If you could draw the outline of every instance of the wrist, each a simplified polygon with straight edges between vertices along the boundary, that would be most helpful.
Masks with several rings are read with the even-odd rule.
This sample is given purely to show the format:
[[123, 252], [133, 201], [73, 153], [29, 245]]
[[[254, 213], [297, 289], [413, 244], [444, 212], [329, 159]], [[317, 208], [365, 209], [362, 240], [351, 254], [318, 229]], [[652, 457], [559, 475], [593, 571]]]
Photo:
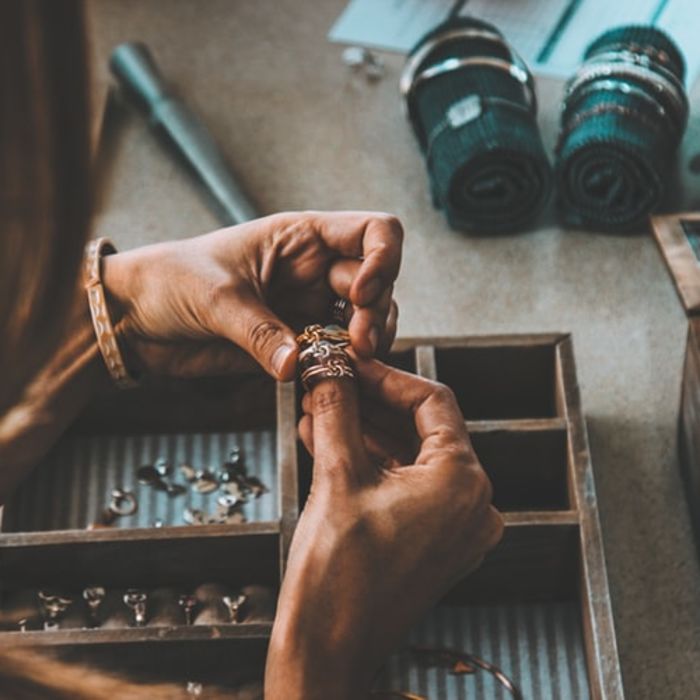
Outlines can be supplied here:
[[115, 326], [122, 320], [127, 313], [130, 305], [130, 297], [135, 285], [132, 257], [130, 253], [118, 253], [106, 256], [102, 260], [102, 282], [109, 311], [112, 321]]
[[134, 293], [138, 286], [138, 258], [132, 251], [105, 256], [102, 260], [102, 282], [108, 311], [114, 330], [115, 336], [125, 364], [133, 376], [141, 374], [141, 368], [132, 347], [130, 325], [128, 319]]
[[301, 620], [294, 620], [280, 611], [275, 621], [268, 652], [265, 680], [265, 699], [270, 700], [324, 700], [331, 697], [335, 700], [363, 700], [369, 698], [373, 675], [368, 665], [362, 663], [349, 645], [340, 640], [322, 639], [305, 628]]

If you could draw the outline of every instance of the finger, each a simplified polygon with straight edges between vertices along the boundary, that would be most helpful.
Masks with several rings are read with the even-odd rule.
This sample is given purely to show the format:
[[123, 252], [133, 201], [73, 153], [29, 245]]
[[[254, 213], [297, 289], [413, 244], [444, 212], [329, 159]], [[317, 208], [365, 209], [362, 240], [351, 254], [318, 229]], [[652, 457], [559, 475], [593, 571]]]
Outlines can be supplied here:
[[360, 356], [367, 357], [374, 356], [382, 341], [382, 337], [386, 326], [386, 322], [391, 306], [393, 287], [388, 287], [374, 304], [364, 307], [355, 307], [348, 329], [353, 347]]
[[376, 353], [380, 357], [385, 357], [389, 352], [394, 342], [397, 332], [398, 325], [399, 309], [397, 303], [392, 299], [382, 339]]
[[[389, 458], [403, 465], [414, 463], [419, 446], [413, 424], [412, 417], [408, 414], [391, 409], [374, 401], [369, 402], [361, 399], [360, 404], [361, 427], [367, 449], [373, 456], [381, 455], [382, 459]], [[307, 438], [309, 429], [312, 425], [311, 414], [311, 396], [307, 393], [302, 400], [302, 409], [304, 413], [299, 425], [300, 436], [308, 450], [312, 451], [313, 435]]]
[[334, 480], [357, 485], [367, 481], [371, 475], [370, 462], [364, 448], [356, 382], [354, 380], [329, 378], [321, 381], [311, 390], [311, 413], [313, 424], [314, 478], [325, 479], [330, 477]]
[[231, 304], [224, 318], [220, 319], [221, 332], [246, 351], [272, 376], [281, 381], [288, 381], [294, 378], [298, 348], [294, 332], [287, 326], [258, 298], [251, 294], [239, 296]]
[[298, 431], [299, 437], [307, 451], [312, 455], [314, 454], [313, 437], [313, 420], [311, 415], [304, 415], [300, 420], [298, 427]]
[[349, 297], [352, 285], [361, 267], [362, 263], [359, 259], [351, 258], [340, 258], [332, 263], [328, 271], [328, 283], [331, 289], [339, 296], [345, 298]]
[[413, 459], [406, 447], [399, 439], [395, 438], [386, 432], [378, 429], [370, 423], [363, 422], [363, 431], [366, 449], [377, 461], [384, 462], [389, 461], [393, 464], [397, 465], [407, 465], [412, 463]]
[[[366, 306], [354, 306], [352, 315], [348, 326], [353, 346], [358, 353], [366, 357], [374, 356], [380, 348], [385, 347], [393, 342], [393, 335], [387, 343], [386, 335], [387, 323], [392, 306], [393, 285], [387, 287], [374, 302]], [[351, 288], [361, 269], [363, 263], [358, 260], [345, 258], [335, 262], [330, 268], [328, 276], [329, 285], [338, 296], [345, 298], [350, 298]]]
[[[362, 428], [364, 445], [369, 457], [375, 462], [379, 463], [383, 463], [388, 460], [402, 464], [408, 463], [401, 461], [398, 457], [400, 445], [388, 439], [385, 433], [376, 430], [370, 426], [363, 422]], [[313, 420], [312, 416], [305, 414], [300, 420], [298, 427], [298, 431], [299, 437], [309, 454], [314, 455], [313, 431]]]
[[400, 266], [403, 229], [397, 218], [386, 213], [366, 212], [333, 212], [316, 214], [318, 229], [326, 245], [345, 257], [362, 258], [362, 264], [353, 282], [349, 297], [353, 304], [360, 306], [368, 305], [380, 296], [385, 289], [392, 285], [398, 275]]
[[364, 360], [357, 358], [356, 365], [361, 388], [368, 395], [393, 407], [413, 414], [416, 430], [422, 442], [419, 458], [429, 459], [432, 450], [443, 450], [449, 447], [461, 447], [471, 449], [464, 420], [453, 393], [443, 385], [412, 374], [395, 369], [375, 360]]
[[[362, 419], [363, 425], [368, 424], [398, 440], [408, 443], [412, 446], [416, 438], [412, 415], [403, 411], [399, 411], [375, 400], [361, 397], [360, 402], [360, 415]], [[311, 416], [313, 411], [311, 394], [307, 393], [302, 398], [301, 407], [304, 414]]]

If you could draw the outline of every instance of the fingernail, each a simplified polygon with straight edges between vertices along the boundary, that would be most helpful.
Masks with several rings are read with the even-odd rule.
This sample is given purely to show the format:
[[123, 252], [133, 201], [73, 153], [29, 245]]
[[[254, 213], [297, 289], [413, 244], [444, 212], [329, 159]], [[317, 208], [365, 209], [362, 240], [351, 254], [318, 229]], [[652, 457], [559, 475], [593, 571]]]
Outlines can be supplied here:
[[382, 285], [381, 280], [377, 279], [373, 279], [365, 285], [364, 299], [364, 303], [368, 304], [375, 300], [378, 297], [382, 290]]
[[379, 330], [374, 326], [370, 328], [368, 336], [369, 340], [371, 346], [372, 354], [376, 353], [377, 348], [379, 339]]
[[272, 356], [271, 361], [272, 367], [277, 376], [282, 376], [285, 366], [289, 359], [290, 355], [296, 351], [296, 347], [288, 345], [280, 345], [275, 351]]

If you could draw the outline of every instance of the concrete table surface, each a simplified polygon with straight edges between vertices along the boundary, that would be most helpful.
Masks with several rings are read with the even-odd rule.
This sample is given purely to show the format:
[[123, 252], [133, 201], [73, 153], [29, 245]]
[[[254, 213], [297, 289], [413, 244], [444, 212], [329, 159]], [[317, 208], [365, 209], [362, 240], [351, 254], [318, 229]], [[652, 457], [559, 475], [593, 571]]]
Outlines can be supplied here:
[[[345, 4], [344, 0], [238, 0], [92, 0], [95, 45], [101, 79], [107, 80], [106, 62], [110, 49], [121, 41], [139, 39], [149, 44], [163, 70], [217, 137], [262, 213], [304, 209], [376, 209], [397, 213], [406, 228], [405, 255], [396, 293], [401, 307], [400, 336], [451, 335], [554, 331], [572, 331], [590, 439], [626, 696], [634, 700], [696, 697], [700, 690], [700, 577], [676, 460], [676, 426], [686, 326], [684, 315], [654, 242], [649, 235], [615, 236], [561, 229], [550, 210], [534, 232], [498, 237], [469, 237], [449, 230], [442, 215], [431, 207], [424, 164], [401, 112], [397, 84], [402, 58], [387, 55], [387, 76], [371, 84], [342, 65], [341, 48], [326, 41], [327, 31]], [[107, 168], [97, 219], [98, 233], [112, 236], [120, 248], [198, 234], [218, 226], [211, 207], [169, 151], [155, 141], [141, 118], [121, 118], [123, 123], [111, 124], [104, 146]], [[561, 83], [539, 80], [540, 120], [549, 145], [554, 142]], [[679, 164], [684, 182], [675, 199], [684, 207], [700, 206], [700, 178], [688, 172], [692, 138], [700, 129], [693, 122]]]

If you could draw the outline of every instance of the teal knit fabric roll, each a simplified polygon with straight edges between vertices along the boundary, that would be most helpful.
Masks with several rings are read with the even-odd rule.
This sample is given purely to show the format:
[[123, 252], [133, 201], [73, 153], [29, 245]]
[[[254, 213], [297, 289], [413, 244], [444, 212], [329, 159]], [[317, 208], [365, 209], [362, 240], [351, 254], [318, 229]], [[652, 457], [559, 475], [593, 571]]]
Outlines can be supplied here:
[[608, 231], [625, 232], [643, 227], [649, 214], [657, 208], [664, 194], [664, 187], [687, 121], [687, 100], [683, 90], [684, 66], [681, 54], [670, 38], [653, 27], [626, 26], [610, 30], [594, 41], [586, 51], [583, 65], [569, 83], [563, 109], [555, 169], [558, 191], [558, 205], [565, 223], [574, 226]]
[[[418, 69], [417, 74], [452, 59], [487, 59], [480, 64], [470, 65], [417, 82], [408, 104], [414, 131], [425, 157], [434, 204], [444, 210], [450, 225], [455, 229], [479, 233], [511, 231], [527, 228], [541, 211], [551, 189], [551, 170], [537, 126], [535, 109], [524, 86], [503, 68], [514, 60], [507, 44], [472, 37], [441, 43], [425, 57]], [[415, 55], [426, 43], [456, 29], [474, 29], [499, 34], [491, 25], [469, 18], [457, 18], [440, 25], [419, 41], [410, 54]], [[450, 121], [450, 115], [461, 111], [463, 118]], [[499, 65], [488, 65], [488, 58], [499, 60]]]

